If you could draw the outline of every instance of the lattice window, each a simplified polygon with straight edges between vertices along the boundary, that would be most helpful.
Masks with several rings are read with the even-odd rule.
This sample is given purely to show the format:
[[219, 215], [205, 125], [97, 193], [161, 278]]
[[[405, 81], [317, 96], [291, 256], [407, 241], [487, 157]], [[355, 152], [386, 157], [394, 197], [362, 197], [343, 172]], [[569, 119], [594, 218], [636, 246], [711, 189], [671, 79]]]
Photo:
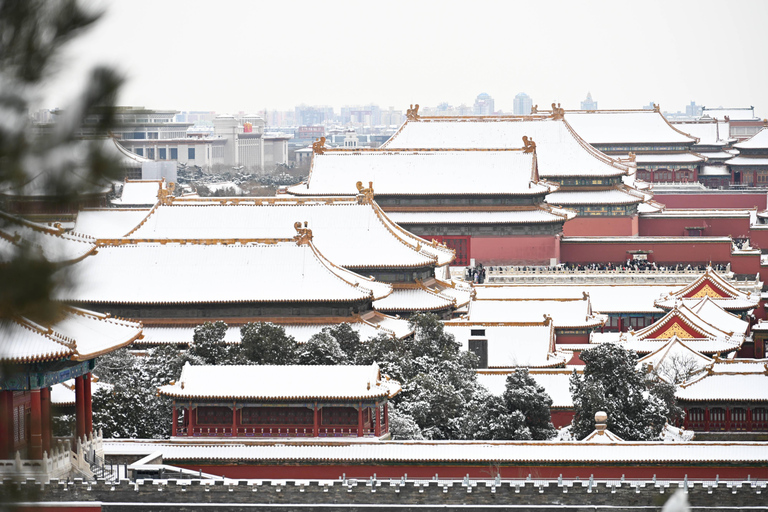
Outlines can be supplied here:
[[312, 425], [314, 422], [314, 411], [306, 407], [246, 407], [242, 409], [242, 424], [275, 425]]
[[233, 421], [233, 416], [232, 409], [225, 407], [199, 407], [197, 410], [197, 424], [202, 425], [231, 425]]
[[358, 410], [352, 407], [327, 407], [323, 409], [323, 425], [335, 425], [356, 426], [358, 423]]

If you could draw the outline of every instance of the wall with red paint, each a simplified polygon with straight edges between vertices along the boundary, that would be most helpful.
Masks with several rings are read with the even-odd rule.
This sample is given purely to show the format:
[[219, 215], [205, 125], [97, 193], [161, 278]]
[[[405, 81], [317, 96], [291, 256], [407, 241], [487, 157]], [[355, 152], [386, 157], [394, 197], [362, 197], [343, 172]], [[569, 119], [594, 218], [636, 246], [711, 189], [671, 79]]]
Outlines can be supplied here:
[[564, 236], [633, 236], [639, 234], [638, 221], [638, 216], [626, 217], [594, 217], [579, 216], [564, 223]]
[[736, 253], [731, 256], [731, 270], [737, 274], [751, 274], [753, 275], [759, 272], [765, 272], [766, 268], [761, 266], [760, 259], [760, 254], [740, 254]]
[[753, 247], [763, 249], [768, 249], [768, 225], [763, 227], [751, 227], [749, 231], [749, 235], [750, 243]]
[[551, 420], [555, 428], [559, 429], [565, 426], [570, 425], [572, 421], [575, 414], [574, 410], [552, 410], [551, 413]]
[[558, 236], [535, 236], [525, 237], [521, 236], [507, 237], [476, 237], [472, 236], [470, 244], [470, 257], [485, 265], [549, 265], [552, 259], [559, 261], [560, 251]]
[[688, 236], [687, 227], [704, 227], [700, 234], [704, 236], [730, 236], [734, 238], [747, 237], [750, 232], [750, 217], [734, 218], [708, 218], [704, 216], [680, 218], [670, 217], [661, 218], [657, 217], [648, 218], [641, 215], [639, 222], [639, 236]]
[[757, 207], [759, 211], [768, 208], [768, 196], [765, 191], [754, 191], [756, 192], [740, 193], [731, 192], [719, 193], [715, 192], [695, 194], [672, 194], [654, 193], [654, 200], [667, 206], [667, 208], [750, 208]]
[[[561, 239], [561, 261], [573, 263], [590, 263], [594, 262], [605, 263], [611, 262], [616, 263], [626, 262], [628, 255], [628, 251], [643, 250], [654, 252], [648, 257], [653, 261], [662, 263], [703, 264], [710, 262], [726, 262], [731, 261], [731, 241], [706, 241], [698, 237], [690, 237], [690, 241], [661, 242], [645, 241], [641, 238], [636, 241], [611, 242], [607, 239], [587, 242], [571, 242], [566, 238]], [[743, 268], [747, 268], [746, 262]], [[759, 267], [759, 256], [757, 260]], [[759, 271], [755, 269], [752, 273]]]
[[555, 338], [556, 344], [588, 344], [590, 337], [589, 333], [579, 334], [559, 334], [556, 328], [555, 334]]
[[[244, 461], [237, 465], [210, 465], [176, 464], [172, 461], [164, 462], [196, 471], [238, 479], [337, 479], [344, 475], [348, 478], [369, 478], [376, 474], [377, 478], [400, 478], [406, 474], [411, 478], [431, 479], [436, 473], [442, 478], [454, 478], [461, 479], [468, 474], [473, 478], [489, 478], [489, 464], [448, 464], [437, 461], [410, 464], [394, 461], [379, 465], [370, 464], [360, 465], [327, 463], [323, 465], [307, 463], [294, 466], [282, 465], [251, 465]], [[638, 462], [631, 465], [585, 463], [578, 465], [554, 464], [550, 466], [524, 465], [516, 466], [494, 465], [493, 472], [498, 471], [502, 478], [526, 478], [530, 473], [542, 478], [588, 478], [592, 475], [596, 478], [619, 478], [624, 474], [626, 478], [649, 479], [654, 477], [666, 479], [701, 478], [714, 479], [717, 474], [722, 479], [746, 479], [748, 475], [753, 479], [768, 479], [768, 467], [684, 466], [670, 467]]]

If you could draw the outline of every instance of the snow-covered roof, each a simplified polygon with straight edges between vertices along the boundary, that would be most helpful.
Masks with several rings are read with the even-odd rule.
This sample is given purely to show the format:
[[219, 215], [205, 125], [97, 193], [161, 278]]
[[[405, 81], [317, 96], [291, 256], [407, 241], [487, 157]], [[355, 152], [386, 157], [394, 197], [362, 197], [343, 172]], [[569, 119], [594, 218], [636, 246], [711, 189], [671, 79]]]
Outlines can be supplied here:
[[[532, 181], [536, 179], [535, 152], [527, 153], [517, 149], [501, 150], [357, 150], [326, 150], [321, 154], [315, 153], [307, 182], [287, 188], [290, 194], [303, 196], [330, 195], [354, 195], [358, 193], [357, 182], [366, 187], [371, 183], [376, 194], [417, 196], [428, 195], [541, 195], [550, 191], [555, 186]], [[472, 170], [472, 179], [467, 179], [468, 168]]]
[[651, 214], [644, 214], [643, 218], [734, 218], [750, 218], [751, 214], [754, 210], [741, 208], [711, 209], [681, 209], [667, 208], [662, 212]]
[[[551, 368], [564, 366], [568, 359], [564, 354], [555, 352], [554, 341], [554, 329], [551, 323], [539, 322], [533, 322], [526, 324], [469, 322], [461, 320], [452, 320], [444, 323], [446, 332], [453, 334], [464, 350], [469, 350], [469, 338], [481, 338], [487, 340], [488, 368], [514, 368], [518, 367], [539, 368]], [[485, 332], [483, 336], [473, 336], [471, 331], [481, 329]]]
[[295, 233], [294, 222], [307, 222], [313, 233], [313, 243], [324, 256], [338, 265], [348, 268], [403, 268], [448, 264], [454, 257], [453, 251], [397, 229], [375, 203], [361, 202], [348, 198], [325, 198], [317, 200], [304, 200], [276, 198], [251, 198], [241, 201], [233, 201], [227, 204], [209, 204], [205, 201], [189, 200], [175, 200], [172, 205], [161, 205], [135, 230], [126, 236], [132, 239], [195, 239], [244, 240], [263, 238], [291, 238]]
[[723, 165], [705, 165], [701, 167], [699, 172], [699, 176], [717, 176], [730, 177], [731, 173], [727, 166]]
[[695, 375], [677, 389], [675, 395], [678, 400], [687, 401], [715, 401], [738, 402], [768, 402], [768, 360], [737, 360], [727, 361], [718, 359], [702, 372]]
[[686, 304], [690, 307], [704, 297], [709, 297], [720, 307], [729, 311], [745, 311], [757, 307], [760, 300], [760, 294], [742, 291], [736, 288], [725, 280], [714, 269], [708, 268], [705, 273], [688, 285], [658, 299], [655, 304], [663, 309], [670, 309], [678, 303]]
[[50, 262], [59, 263], [66, 263], [78, 261], [94, 251], [95, 245], [90, 238], [67, 233], [58, 227], [51, 227], [4, 214], [0, 211], [0, 240], [4, 240], [4, 244], [0, 246], [0, 262], [7, 262], [18, 255], [22, 245], [26, 245]]
[[755, 121], [760, 120], [760, 117], [755, 116], [753, 107], [731, 108], [710, 108], [704, 107], [702, 113], [702, 118], [706, 118], [708, 117], [713, 119], [724, 120], [726, 116], [732, 121], [746, 121], [744, 120]]
[[768, 128], [763, 128], [750, 138], [742, 142], [734, 144], [734, 147], [740, 149], [764, 149], [768, 150]]
[[598, 204], [615, 205], [636, 204], [644, 201], [644, 195], [629, 188], [624, 186], [619, 187], [607, 190], [572, 191], [559, 191], [551, 193], [546, 196], [546, 202], [550, 204], [568, 207], [569, 206]]
[[[569, 387], [570, 381], [573, 371], [569, 369], [531, 369], [528, 373], [535, 380], [537, 384], [543, 387], [552, 400], [552, 408], [573, 408], [574, 406]], [[500, 373], [496, 372], [492, 373], [487, 371], [480, 370], [477, 376], [478, 382], [484, 386], [493, 394], [499, 396], [503, 394], [506, 388], [506, 379], [510, 372]]]
[[726, 161], [726, 164], [733, 166], [768, 166], [768, 157], [758, 157], [740, 156], [736, 156]]
[[720, 307], [716, 301], [708, 296], [695, 303], [690, 304], [690, 309], [699, 317], [705, 319], [710, 323], [727, 332], [731, 331], [737, 334], [741, 334], [745, 335], [749, 326], [749, 322], [744, 320]]
[[656, 163], [663, 163], [684, 164], [688, 163], [692, 164], [701, 162], [705, 160], [700, 154], [691, 152], [684, 152], [682, 153], [660, 153], [640, 154], [636, 155], [636, 161], [638, 165]]
[[24, 363], [62, 359], [70, 359], [79, 361], [88, 360], [126, 345], [140, 337], [142, 329], [141, 324], [76, 308], [64, 308], [60, 319], [49, 326], [40, 325], [26, 318], [8, 318], [0, 321], [0, 361], [15, 363]]
[[547, 118], [500, 116], [488, 118], [455, 117], [421, 118], [414, 120], [407, 120], [397, 133], [383, 144], [381, 148], [394, 149], [421, 148], [452, 148], [461, 149], [478, 148], [487, 149], [520, 147], [523, 135], [535, 141], [540, 176], [544, 178], [574, 176], [603, 177], [628, 174], [629, 168], [626, 164], [608, 156], [589, 145], [565, 121]]
[[264, 302], [310, 302], [359, 301], [386, 297], [391, 291], [391, 285], [374, 281], [337, 266], [323, 257], [310, 242], [303, 244], [277, 240], [246, 244], [166, 243], [143, 243], [100, 247], [96, 253], [71, 267], [73, 285], [57, 294], [60, 300], [82, 302], [138, 304]]
[[387, 215], [396, 223], [405, 225], [416, 224], [525, 224], [560, 223], [575, 217], [575, 213], [569, 210], [556, 208], [541, 204], [539, 208], [528, 210], [502, 211], [430, 211], [408, 212], [391, 212]]
[[551, 317], [556, 329], [585, 329], [603, 326], [607, 318], [603, 315], [593, 314], [589, 297], [585, 294], [581, 298], [571, 299], [567, 298], [551, 299], [477, 299], [470, 302], [468, 320], [474, 322], [541, 322], [545, 316]]
[[[185, 444], [165, 442], [134, 446], [134, 450], [161, 451], [164, 460], [179, 462], [188, 460], [275, 461], [283, 463], [295, 461], [304, 463], [308, 461], [356, 463], [397, 462], [476, 462], [485, 465], [509, 462], [534, 466], [538, 463], [568, 462], [591, 463], [620, 463], [630, 465], [637, 463], [674, 464], [717, 464], [752, 463], [762, 465], [768, 465], [768, 444], [761, 442], [690, 442], [682, 443], [646, 442], [626, 442], [603, 446], [577, 441], [413, 441], [361, 442], [357, 440], [332, 443], [319, 443], [303, 440], [292, 442], [282, 439], [275, 444]], [[105, 440], [105, 451], [124, 451], [124, 439], [117, 445]]]
[[161, 180], [126, 180], [122, 187], [122, 193], [120, 197], [111, 200], [111, 203], [118, 206], [138, 206], [151, 207], [157, 203], [160, 190], [165, 189], [165, 182], [162, 178]]
[[598, 110], [596, 111], [566, 111], [565, 116], [566, 120], [582, 138], [591, 144], [632, 144], [667, 143], [688, 144], [697, 142], [697, 139], [677, 129], [666, 120], [661, 113], [653, 110]]
[[476, 295], [478, 299], [501, 299], [505, 298], [528, 299], [540, 298], [545, 299], [577, 299], [582, 297], [585, 292], [589, 295], [593, 312], [598, 313], [657, 313], [664, 311], [654, 305], [654, 301], [661, 295], [677, 289], [676, 285], [663, 284], [659, 285], [636, 285], [632, 284], [602, 285], [598, 284], [590, 285], [575, 284], [559, 285], [545, 284], [547, 285], [483, 285], [475, 286]]
[[88, 236], [97, 239], [106, 239], [122, 237], [138, 226], [150, 213], [151, 209], [129, 208], [125, 209], [113, 208], [105, 208], [103, 209], [91, 209], [78, 212], [74, 227], [71, 232]]
[[217, 400], [225, 399], [279, 401], [310, 400], [374, 400], [394, 397], [401, 389], [399, 383], [381, 375], [377, 364], [367, 366], [337, 365], [324, 365], [304, 366], [300, 365], [278, 366], [217, 366], [205, 365], [199, 366], [185, 365], [178, 381], [171, 385], [161, 386], [158, 390], [161, 395], [178, 399]]
[[698, 145], [707, 146], [723, 146], [734, 140], [730, 136], [729, 123], [723, 122], [710, 121], [708, 122], [672, 122], [671, 124], [677, 129], [699, 139]]
[[662, 346], [655, 351], [643, 357], [638, 360], [638, 367], [644, 364], [651, 365], [663, 374], [664, 372], [664, 367], [670, 365], [680, 364], [684, 361], [687, 366], [689, 361], [694, 365], [696, 369], [701, 369], [714, 361], [686, 344], [686, 343], [676, 336], [673, 336]]
[[418, 311], [423, 312], [444, 310], [453, 308], [457, 306], [455, 299], [429, 289], [425, 286], [416, 286], [418, 287], [400, 288], [395, 288], [391, 294], [381, 299], [374, 301], [373, 305], [375, 309], [379, 311], [399, 313], [400, 312], [414, 312]]

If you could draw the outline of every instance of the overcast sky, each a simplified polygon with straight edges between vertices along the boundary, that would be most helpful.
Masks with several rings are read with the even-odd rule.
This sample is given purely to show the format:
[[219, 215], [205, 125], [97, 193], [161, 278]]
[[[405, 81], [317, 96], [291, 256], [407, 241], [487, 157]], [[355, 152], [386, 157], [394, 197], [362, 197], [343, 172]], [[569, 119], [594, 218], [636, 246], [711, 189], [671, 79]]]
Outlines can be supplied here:
[[371, 103], [403, 110], [412, 102], [431, 107], [442, 102], [472, 104], [479, 93], [486, 92], [496, 100], [496, 108], [511, 113], [514, 95], [526, 91], [541, 108], [557, 100], [566, 108], [577, 108], [589, 90], [601, 108], [638, 108], [652, 101], [671, 111], [682, 110], [692, 100], [707, 106], [755, 106], [757, 115], [768, 118], [768, 0], [624, 1], [398, 1], [196, 0], [93, 0], [89, 3], [107, 10], [99, 24], [68, 47], [64, 70], [43, 101], [43, 107], [63, 107], [79, 88], [88, 69], [97, 63], [115, 66], [128, 77], [119, 103], [157, 109], [235, 111], [290, 109], [299, 104], [339, 106]]

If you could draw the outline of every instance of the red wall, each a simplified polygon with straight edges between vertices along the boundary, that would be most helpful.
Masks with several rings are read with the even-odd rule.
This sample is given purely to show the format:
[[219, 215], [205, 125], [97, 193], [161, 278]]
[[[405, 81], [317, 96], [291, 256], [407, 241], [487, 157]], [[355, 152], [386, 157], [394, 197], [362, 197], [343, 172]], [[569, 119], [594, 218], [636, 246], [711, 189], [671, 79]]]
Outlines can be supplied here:
[[759, 248], [763, 248], [768, 249], [768, 225], [764, 228], [754, 228], [750, 229], [749, 234], [750, 243], [752, 247]]
[[743, 255], [737, 254], [733, 254], [730, 259], [731, 263], [731, 269], [734, 273], [741, 274], [755, 274], [762, 271], [764, 272], [765, 268], [760, 265], [760, 254], [749, 254]]
[[750, 217], [736, 218], [708, 218], [704, 217], [668, 218], [646, 218], [640, 215], [639, 226], [639, 236], [687, 236], [688, 232], [685, 227], [703, 226], [705, 228], [700, 234], [704, 236], [731, 236], [735, 238], [747, 237], [750, 232]]
[[590, 333], [578, 334], [558, 334], [556, 328], [555, 335], [555, 340], [556, 344], [588, 344], [590, 339]]
[[555, 428], [559, 429], [565, 426], [570, 425], [572, 421], [576, 411], [570, 410], [555, 410], [551, 412], [551, 420]]
[[564, 223], [564, 236], [633, 236], [638, 234], [638, 216], [626, 217], [586, 217], [579, 216]]
[[520, 236], [500, 237], [478, 237], [472, 236], [470, 243], [470, 257], [485, 265], [549, 265], [552, 258], [559, 262], [560, 252], [560, 241], [558, 236], [536, 236], [524, 237]]
[[[422, 478], [431, 479], [436, 473], [442, 478], [455, 478], [460, 479], [469, 474], [471, 478], [489, 478], [489, 465], [485, 464], [414, 463], [413, 465], [394, 461], [383, 465], [320, 464], [302, 463], [296, 466], [280, 465], [210, 465], [176, 464], [172, 461], [165, 462], [171, 464], [196, 471], [238, 479], [338, 479], [344, 474], [349, 478], [369, 478], [376, 474], [378, 478], [399, 478], [406, 474], [411, 478]], [[768, 467], [685, 466], [675, 467], [641, 463], [630, 465], [585, 465], [530, 465], [512, 466], [494, 465], [503, 478], [526, 478], [530, 473], [542, 478], [587, 478], [592, 475], [596, 478], [620, 478], [622, 474], [628, 478], [651, 479], [655, 474], [657, 478], [682, 479], [686, 474], [689, 479], [714, 479], [717, 474], [722, 479], [764, 479], [768, 479]]]
[[[650, 250], [654, 252], [648, 257], [653, 261], [663, 263], [673, 263], [696, 264], [712, 262], [718, 263], [731, 261], [731, 241], [706, 242], [697, 237], [690, 237], [690, 241], [670, 242], [660, 242], [644, 241], [640, 238], [636, 241], [610, 242], [606, 240], [590, 242], [569, 242], [567, 238], [561, 239], [561, 261], [573, 263], [611, 262], [616, 263], [626, 262], [628, 255], [627, 251], [642, 250]], [[755, 273], [760, 270], [754, 270], [750, 272], [733, 271], [741, 273]], [[759, 255], [756, 261], [759, 267]], [[742, 267], [747, 268], [747, 261]]]
[[768, 206], [767, 196], [765, 191], [756, 191], [747, 193], [721, 193], [683, 194], [664, 194], [658, 193], [654, 195], [654, 199], [670, 208], [751, 208], [756, 207], [760, 210], [765, 210]]

